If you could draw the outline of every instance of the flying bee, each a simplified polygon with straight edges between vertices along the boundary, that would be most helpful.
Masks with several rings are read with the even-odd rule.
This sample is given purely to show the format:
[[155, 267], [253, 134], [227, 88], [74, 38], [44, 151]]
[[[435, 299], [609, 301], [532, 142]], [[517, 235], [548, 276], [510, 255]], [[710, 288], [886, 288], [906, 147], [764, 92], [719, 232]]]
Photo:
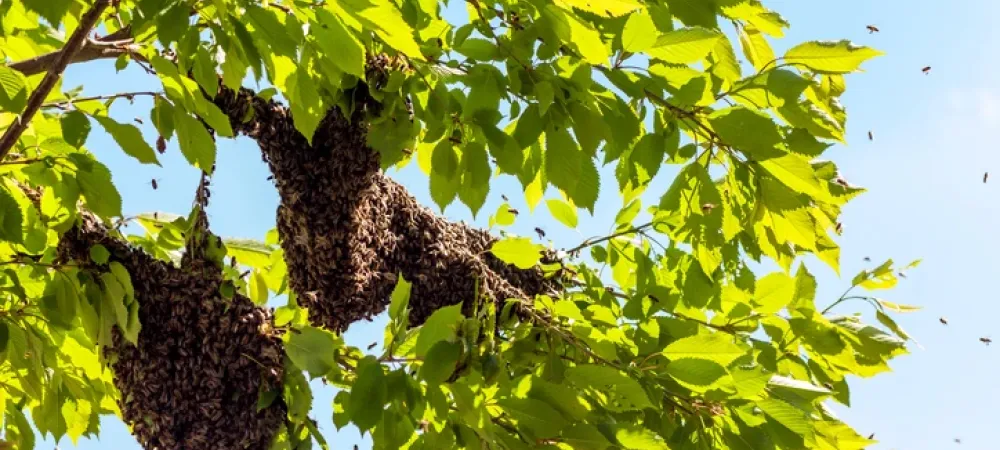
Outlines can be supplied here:
[[989, 175], [988, 171], [987, 173], [986, 171], [983, 176], [983, 182], [984, 184], [987, 183]]
[[948, 321], [945, 317], [940, 317], [939, 320], [940, 323], [944, 325], [948, 325], [949, 322]]
[[925, 74], [929, 74], [929, 73], [931, 70], [931, 66], [927, 66], [921, 69], [921, 71]]
[[701, 206], [701, 209], [705, 215], [706, 214], [711, 213], [711, 211], [717, 206], [714, 204], [710, 203], [706, 203]]
[[868, 440], [874, 440], [875, 436], [875, 433], [871, 433], [868, 437]]
[[157, 137], [156, 143], [156, 147], [157, 151], [161, 154], [164, 154], [166, 150], [166, 141], [165, 139], [162, 135]]
[[872, 25], [867, 25], [866, 27], [870, 34], [876, 33], [880, 31], [876, 26]]
[[873, 133], [872, 131], [868, 131], [868, 137], [870, 141], [873, 141]]
[[367, 350], [371, 350], [375, 347], [377, 346], [377, 341], [376, 341], [367, 346]]
[[144, 124], [143, 120], [137, 117], [133, 119], [135, 122], [141, 125]]
[[507, 196], [503, 194], [501, 194], [501, 197], [504, 202], [509, 202], [509, 200]]
[[156, 190], [158, 189], [158, 180], [154, 178], [155, 179], [151, 179], [150, 183], [153, 189]]
[[519, 211], [517, 209], [513, 208], [508, 208], [508, 212], [516, 216], [519, 215]]
[[869, 257], [865, 257], [862, 259], [866, 262], [871, 262], [871, 258]]
[[983, 337], [979, 338], [980, 341], [987, 345], [990, 345], [992, 342], [991, 338], [986, 337]]
[[843, 233], [843, 224], [839, 222], [837, 222], [835, 229], [835, 230], [838, 235]]
[[534, 230], [539, 236], [540, 240], [541, 239], [545, 238], [546, 234], [540, 227], [535, 227]]

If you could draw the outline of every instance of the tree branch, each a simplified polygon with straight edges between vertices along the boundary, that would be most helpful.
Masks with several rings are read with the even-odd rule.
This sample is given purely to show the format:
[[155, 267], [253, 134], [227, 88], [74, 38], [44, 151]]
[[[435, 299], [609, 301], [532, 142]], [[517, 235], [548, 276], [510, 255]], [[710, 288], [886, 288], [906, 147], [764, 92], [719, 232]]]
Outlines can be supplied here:
[[57, 55], [44, 78], [29, 98], [25, 109], [18, 119], [13, 122], [0, 139], [0, 161], [6, 156], [17, 142], [29, 123], [61, 76], [66, 67], [74, 57], [85, 45], [87, 36], [98, 21], [102, 13], [110, 5], [110, 0], [96, 0], [94, 4], [81, 20], [79, 25], [70, 37], [65, 46]]
[[[109, 35], [96, 39], [85, 39], [82, 47], [72, 57], [68, 64], [84, 62], [100, 59], [116, 58], [123, 54], [135, 54], [138, 49], [131, 38], [131, 29], [129, 25]], [[47, 71], [53, 66], [63, 52], [61, 50], [42, 55], [29, 59], [12, 63], [6, 67], [19, 71], [26, 76], [30, 76]]]

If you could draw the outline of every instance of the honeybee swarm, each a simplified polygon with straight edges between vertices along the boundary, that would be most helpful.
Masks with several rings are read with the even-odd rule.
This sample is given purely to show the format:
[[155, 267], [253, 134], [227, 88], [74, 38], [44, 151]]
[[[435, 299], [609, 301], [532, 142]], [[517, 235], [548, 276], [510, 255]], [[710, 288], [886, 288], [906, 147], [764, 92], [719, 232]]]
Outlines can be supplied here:
[[148, 450], [188, 449], [267, 449], [276, 431], [285, 419], [286, 409], [280, 398], [264, 409], [257, 411], [258, 394], [262, 390], [281, 389], [283, 351], [279, 332], [274, 329], [271, 311], [254, 305], [250, 300], [237, 294], [229, 301], [219, 295], [221, 272], [207, 264], [199, 265], [186, 255], [180, 268], [159, 260], [115, 237], [91, 214], [81, 213], [82, 223], [68, 231], [59, 243], [60, 259], [74, 262], [89, 271], [102, 271], [101, 267], [89, 261], [89, 248], [100, 243], [110, 251], [112, 260], [121, 263], [129, 272], [139, 306], [141, 329], [136, 346], [127, 342], [116, 327], [113, 333], [113, 344], [105, 350], [114, 373], [114, 381], [121, 394], [119, 404], [123, 417], [142, 446]]
[[[369, 320], [386, 309], [399, 272], [412, 283], [410, 324], [419, 325], [439, 308], [464, 302], [468, 308], [474, 299], [478, 279], [478, 294], [499, 303], [511, 297], [530, 301], [537, 294], [550, 292], [556, 286], [538, 269], [521, 270], [505, 264], [487, 251], [496, 239], [487, 232], [445, 220], [417, 202], [405, 189], [381, 172], [379, 154], [367, 146], [363, 110], [349, 120], [336, 109], [329, 111], [314, 135], [312, 145], [295, 129], [288, 109], [272, 101], [264, 101], [245, 88], [238, 92], [223, 88], [214, 101], [229, 116], [234, 130], [256, 140], [272, 173], [280, 196], [277, 225], [292, 287], [302, 305], [308, 307], [311, 323], [341, 332], [356, 320]], [[251, 107], [253, 120], [242, 122]]]

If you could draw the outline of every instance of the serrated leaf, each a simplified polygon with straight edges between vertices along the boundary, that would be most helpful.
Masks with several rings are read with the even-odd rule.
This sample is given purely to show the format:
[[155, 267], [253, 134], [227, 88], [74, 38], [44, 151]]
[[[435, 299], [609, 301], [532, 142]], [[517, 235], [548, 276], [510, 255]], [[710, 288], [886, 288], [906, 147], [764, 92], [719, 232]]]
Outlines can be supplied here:
[[461, 303], [441, 308], [435, 311], [431, 315], [420, 328], [414, 349], [416, 357], [423, 357], [430, 349], [435, 344], [440, 341], [453, 339], [456, 335], [459, 326], [463, 319]]
[[570, 46], [575, 48], [586, 61], [592, 64], [606, 64], [610, 55], [598, 31], [571, 12], [561, 9], [554, 5], [547, 4], [542, 11], [542, 16], [560, 40]]
[[160, 165], [153, 149], [144, 139], [140, 131], [136, 126], [129, 124], [122, 124], [106, 116], [94, 116], [94, 118], [114, 139], [126, 154], [131, 156], [143, 164], [153, 164]]
[[762, 278], [756, 284], [754, 295], [755, 309], [762, 314], [772, 314], [776, 313], [793, 301], [796, 288], [796, 284], [795, 280], [783, 272], [773, 272]]
[[565, 430], [559, 440], [569, 445], [574, 449], [593, 450], [606, 450], [611, 444], [605, 436], [600, 432], [596, 426], [584, 423], [578, 423], [566, 430]]
[[723, 333], [713, 333], [711, 334], [700, 334], [679, 339], [666, 346], [662, 352], [663, 355], [672, 360], [690, 358], [703, 359], [713, 361], [727, 367], [731, 362], [747, 353], [747, 352], [734, 343], [731, 335]]
[[804, 436], [810, 434], [811, 428], [806, 413], [783, 401], [775, 399], [769, 399], [759, 400], [756, 404], [766, 415], [780, 424], [799, 435]]
[[295, 365], [305, 370], [313, 377], [321, 377], [329, 373], [337, 365], [333, 354], [342, 344], [338, 338], [328, 331], [307, 326], [299, 330], [287, 333], [285, 349], [288, 356]]
[[0, 240], [16, 243], [24, 242], [22, 225], [23, 217], [21, 208], [17, 201], [10, 193], [5, 186], [0, 186]]
[[648, 13], [644, 12], [630, 14], [624, 26], [621, 38], [624, 51], [632, 53], [642, 52], [654, 46], [657, 40], [658, 31], [652, 18]]
[[[404, 20], [402, 12], [398, 9], [394, 3], [388, 0], [350, 0], [337, 3], [343, 10], [348, 12], [356, 19], [363, 21], [365, 27], [375, 31], [376, 35], [390, 46], [403, 53], [410, 58], [417, 60], [424, 60], [423, 55], [413, 35], [413, 28]], [[335, 8], [334, 15], [339, 12]]]
[[329, 56], [335, 66], [344, 72], [360, 78], [364, 77], [365, 50], [362, 44], [353, 32], [346, 27], [342, 21], [327, 10], [315, 8], [316, 16], [322, 26], [310, 28], [310, 33], [315, 36], [315, 41]]
[[455, 371], [459, 358], [462, 353], [462, 344], [458, 342], [438, 341], [428, 351], [420, 368], [419, 375], [426, 382], [431, 385], [438, 385], [445, 382]]
[[541, 258], [541, 251], [545, 248], [537, 244], [532, 243], [530, 239], [526, 238], [509, 237], [498, 241], [493, 244], [490, 251], [494, 256], [507, 263], [515, 266], [521, 269], [528, 269], [536, 265]]
[[518, 425], [533, 431], [540, 438], [551, 438], [557, 436], [568, 423], [554, 408], [545, 402], [532, 398], [508, 398], [499, 400], [499, 406], [516, 421]]
[[208, 173], [212, 172], [216, 156], [216, 146], [214, 140], [201, 122], [180, 108], [174, 108], [173, 122], [176, 128], [180, 148], [182, 153], [190, 164]]
[[715, 383], [721, 378], [728, 374], [726, 369], [717, 362], [705, 359], [689, 358], [682, 358], [678, 359], [672, 359], [666, 368], [666, 372], [677, 381], [690, 389], [694, 391], [703, 391], [708, 387]]
[[566, 7], [570, 7], [605, 17], [619, 17], [642, 8], [642, 4], [634, 0], [604, 0], [597, 2], [590, 0], [557, 0], [557, 3]]
[[819, 73], [840, 74], [850, 73], [858, 70], [861, 64], [874, 57], [883, 55], [882, 52], [863, 46], [856, 46], [846, 39], [835, 42], [827, 42], [813, 41], [800, 44], [788, 50], [783, 57], [783, 62], [787, 64], [800, 65]]
[[571, 205], [559, 199], [549, 199], [545, 201], [550, 213], [550, 214], [560, 222], [570, 228], [576, 228], [578, 224], [578, 220], [577, 209]]
[[7, 67], [0, 65], [0, 109], [9, 112], [20, 114], [26, 105], [28, 96], [27, 85], [27, 81], [23, 74]]
[[79, 111], [72, 111], [67, 113], [60, 118], [60, 122], [65, 142], [79, 149], [85, 142], [90, 133], [91, 127], [90, 121], [85, 114]]
[[404, 318], [403, 314], [408, 311], [411, 288], [411, 283], [409, 282], [400, 275], [395, 286], [391, 296], [391, 300], [389, 308], [389, 317], [393, 320], [398, 321]]
[[579, 365], [566, 370], [565, 377], [581, 389], [591, 389], [608, 397], [605, 407], [617, 411], [639, 410], [653, 406], [640, 384], [611, 366], [587, 365]]
[[688, 64], [702, 60], [714, 49], [719, 39], [723, 37], [719, 32], [701, 27], [690, 27], [676, 30], [665, 33], [658, 38], [652, 48], [645, 52], [650, 56], [667, 62], [679, 64]]
[[733, 107], [720, 110], [710, 115], [708, 119], [713, 128], [725, 144], [741, 149], [754, 159], [763, 159], [782, 155], [783, 151], [779, 147], [783, 139], [775, 122], [767, 114], [742, 107]]
[[387, 396], [385, 377], [381, 363], [374, 357], [368, 356], [359, 362], [357, 368], [357, 377], [352, 388], [346, 409], [352, 421], [362, 431], [367, 431], [377, 424], [382, 418], [383, 407]]
[[72, 154], [67, 157], [78, 167], [76, 177], [81, 193], [85, 200], [89, 209], [104, 218], [121, 216], [122, 201], [120, 195], [111, 180], [111, 174], [107, 167], [87, 155], [81, 154]]
[[620, 444], [626, 449], [631, 450], [667, 450], [671, 448], [664, 442], [660, 436], [648, 429], [634, 425], [627, 425], [615, 431], [615, 437]]

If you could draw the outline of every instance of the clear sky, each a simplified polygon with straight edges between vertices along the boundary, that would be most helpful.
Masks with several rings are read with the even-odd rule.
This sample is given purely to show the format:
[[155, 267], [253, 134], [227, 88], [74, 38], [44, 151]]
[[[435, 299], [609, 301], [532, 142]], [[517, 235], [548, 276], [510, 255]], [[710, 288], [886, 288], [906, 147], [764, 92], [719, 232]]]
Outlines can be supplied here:
[[[923, 306], [925, 310], [901, 318], [901, 324], [925, 347], [893, 363], [894, 372], [866, 380], [852, 379], [852, 408], [836, 408], [842, 418], [864, 434], [875, 433], [879, 449], [934, 450], [943, 448], [996, 449], [996, 406], [1000, 401], [1000, 350], [979, 343], [979, 336], [1000, 338], [1000, 304], [994, 283], [1000, 278], [1000, 196], [1000, 148], [995, 135], [1000, 129], [1000, 65], [997, 61], [1000, 29], [993, 28], [1000, 4], [992, 0], [931, 1], [811, 0], [764, 0], [764, 4], [782, 13], [793, 25], [786, 38], [776, 44], [778, 50], [805, 40], [845, 38], [886, 51], [888, 55], [865, 64], [866, 72], [850, 76], [843, 102], [848, 109], [848, 146], [834, 147], [824, 156], [836, 162], [847, 180], [871, 190], [845, 208], [841, 279], [823, 264], [807, 261], [820, 284], [818, 303], [833, 301], [870, 256], [876, 264], [889, 257], [903, 263], [921, 257], [925, 262], [895, 289], [882, 294], [892, 301]], [[278, 198], [255, 143], [244, 138], [221, 141], [209, 215], [213, 231], [224, 236], [262, 238], [274, 225]], [[157, 210], [184, 214], [189, 210], [198, 177], [173, 144], [161, 159], [164, 167], [142, 166], [126, 156], [96, 125], [87, 145], [110, 168], [123, 197], [125, 214]], [[505, 192], [522, 212], [513, 230], [527, 236], [536, 225], [544, 228], [557, 247], [573, 246], [588, 236], [606, 234], [620, 203], [610, 166], [602, 171], [603, 188], [594, 218], [582, 211], [579, 232], [567, 230], [551, 218], [542, 206], [530, 216], [510, 178], [495, 181], [486, 206], [475, 219], [463, 205], [451, 205], [445, 215], [486, 227], [489, 214], [501, 203], [500, 194]], [[155, 79], [131, 68], [115, 77], [112, 63], [105, 61], [70, 67], [64, 88], [85, 84], [87, 96], [158, 88]], [[335, 432], [331, 419], [332, 390], [315, 383], [314, 415], [335, 450], [371, 446], [353, 428]], [[79, 449], [139, 449], [120, 420], [103, 420], [101, 441], [80, 441]], [[425, 177], [414, 164], [390, 175], [404, 184], [423, 204], [432, 205]], [[355, 324], [346, 335], [349, 343], [360, 346], [382, 340], [382, 321]], [[149, 102], [138, 100], [133, 108], [122, 102], [111, 110], [117, 119], [148, 118]], [[663, 171], [650, 192], [660, 195], [675, 171]], [[983, 172], [995, 169], [997, 181], [983, 185]], [[156, 137], [147, 119], [144, 131], [150, 143]], [[876, 25], [882, 32], [870, 35], [864, 26]], [[40, 450], [54, 448], [51, 440], [39, 443]], [[846, 304], [842, 312], [851, 312], [861, 304]], [[948, 327], [937, 322], [940, 316], [948, 317]], [[920, 73], [925, 65], [933, 67], [929, 74]], [[155, 178], [160, 189], [153, 190], [150, 181]], [[61, 448], [73, 447], [67, 438]]]

